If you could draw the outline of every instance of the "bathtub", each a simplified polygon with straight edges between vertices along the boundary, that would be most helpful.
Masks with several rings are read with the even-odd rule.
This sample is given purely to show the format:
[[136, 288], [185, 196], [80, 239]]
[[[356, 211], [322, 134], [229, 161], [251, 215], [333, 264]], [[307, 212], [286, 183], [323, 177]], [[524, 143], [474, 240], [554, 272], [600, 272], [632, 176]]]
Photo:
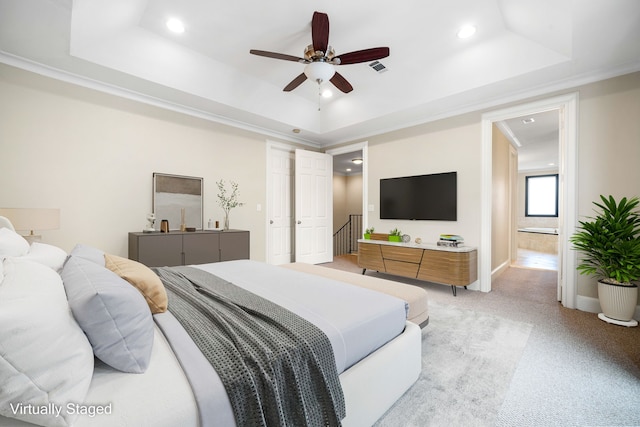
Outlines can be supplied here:
[[518, 239], [517, 237], [518, 248], [553, 254], [558, 254], [558, 232], [557, 228], [531, 227], [527, 227], [518, 229]]
[[517, 232], [535, 233], [544, 234], [549, 234], [555, 235], [559, 234], [557, 228], [535, 227], [527, 227], [525, 228], [519, 228]]

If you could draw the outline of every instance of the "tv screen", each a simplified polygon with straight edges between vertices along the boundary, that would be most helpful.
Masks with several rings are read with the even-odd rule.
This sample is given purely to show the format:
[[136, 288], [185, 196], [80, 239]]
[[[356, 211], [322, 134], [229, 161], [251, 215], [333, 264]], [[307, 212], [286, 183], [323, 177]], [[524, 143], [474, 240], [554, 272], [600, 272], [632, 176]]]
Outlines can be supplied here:
[[416, 176], [380, 179], [380, 219], [430, 220], [457, 221], [457, 172], [442, 173]]

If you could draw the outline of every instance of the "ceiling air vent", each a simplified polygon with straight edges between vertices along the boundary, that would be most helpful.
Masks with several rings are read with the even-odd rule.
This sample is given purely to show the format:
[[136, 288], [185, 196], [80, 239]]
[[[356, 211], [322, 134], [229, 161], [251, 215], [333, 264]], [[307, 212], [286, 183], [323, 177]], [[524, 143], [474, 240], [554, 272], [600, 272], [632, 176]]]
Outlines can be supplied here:
[[370, 67], [379, 73], [382, 73], [387, 71], [387, 69], [383, 64], [378, 61], [374, 61], [369, 64]]

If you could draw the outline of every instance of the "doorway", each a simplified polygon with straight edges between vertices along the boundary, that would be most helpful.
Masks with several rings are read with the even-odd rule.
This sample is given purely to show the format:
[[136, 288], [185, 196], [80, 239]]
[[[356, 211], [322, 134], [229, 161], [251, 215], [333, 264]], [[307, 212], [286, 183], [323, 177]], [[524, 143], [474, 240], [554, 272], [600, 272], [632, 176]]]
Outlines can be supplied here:
[[483, 114], [482, 119], [482, 180], [480, 264], [480, 290], [487, 292], [491, 290], [492, 268], [492, 242], [493, 152], [493, 125], [501, 121], [542, 112], [555, 110], [559, 111], [559, 176], [558, 195], [559, 199], [558, 238], [559, 242], [558, 259], [558, 300], [567, 308], [576, 308], [576, 289], [575, 254], [571, 253], [566, 236], [576, 228], [576, 197], [575, 193], [576, 183], [577, 145], [577, 92], [566, 95], [521, 105]]
[[[510, 250], [501, 252], [503, 257], [507, 254], [510, 259], [504, 259], [506, 266], [558, 271], [558, 236], [559, 220], [558, 187], [560, 152], [560, 109], [549, 110], [508, 119], [497, 122], [493, 132], [500, 132], [493, 138], [494, 151], [504, 149], [504, 144], [509, 144], [510, 197], [505, 198], [510, 205], [507, 209], [512, 213], [507, 232]], [[493, 177], [500, 176], [500, 161], [493, 166]], [[496, 265], [496, 259], [492, 259], [492, 266]], [[496, 232], [492, 236], [496, 244]], [[497, 252], [494, 247], [494, 258]]]
[[[363, 142], [338, 148], [327, 150], [326, 153], [333, 156], [334, 162], [334, 239], [338, 239], [334, 243], [334, 256], [353, 256], [357, 251], [357, 239], [362, 237], [364, 230], [368, 225], [367, 181], [368, 173], [368, 142]], [[354, 159], [362, 160], [358, 165], [353, 164]]]

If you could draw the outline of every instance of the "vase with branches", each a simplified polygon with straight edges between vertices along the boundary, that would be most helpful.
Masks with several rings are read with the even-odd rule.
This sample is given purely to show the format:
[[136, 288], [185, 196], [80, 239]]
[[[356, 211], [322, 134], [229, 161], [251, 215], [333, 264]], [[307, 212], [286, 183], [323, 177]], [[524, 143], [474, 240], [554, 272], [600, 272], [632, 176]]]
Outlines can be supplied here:
[[222, 180], [216, 182], [219, 191], [217, 195], [218, 199], [218, 203], [224, 212], [224, 222], [223, 229], [228, 231], [229, 227], [229, 214], [231, 209], [242, 205], [244, 204], [238, 201], [238, 185], [235, 181], [230, 181], [231, 188], [230, 192], [228, 191], [224, 180], [220, 179]]

